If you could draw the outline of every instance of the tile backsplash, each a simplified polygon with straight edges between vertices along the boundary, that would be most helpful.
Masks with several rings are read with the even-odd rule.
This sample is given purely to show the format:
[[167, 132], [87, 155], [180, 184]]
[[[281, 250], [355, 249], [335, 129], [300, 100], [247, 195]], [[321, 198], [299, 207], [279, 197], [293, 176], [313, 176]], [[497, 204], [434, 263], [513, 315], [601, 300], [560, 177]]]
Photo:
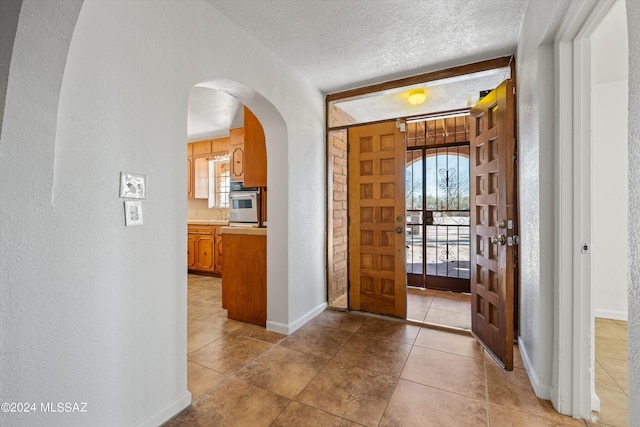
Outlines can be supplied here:
[[[207, 199], [197, 199], [188, 199], [188, 220], [223, 220], [228, 219], [229, 213], [229, 208], [221, 208], [221, 213], [219, 208], [208, 208], [208, 203]], [[222, 212], [222, 217], [219, 216]]]

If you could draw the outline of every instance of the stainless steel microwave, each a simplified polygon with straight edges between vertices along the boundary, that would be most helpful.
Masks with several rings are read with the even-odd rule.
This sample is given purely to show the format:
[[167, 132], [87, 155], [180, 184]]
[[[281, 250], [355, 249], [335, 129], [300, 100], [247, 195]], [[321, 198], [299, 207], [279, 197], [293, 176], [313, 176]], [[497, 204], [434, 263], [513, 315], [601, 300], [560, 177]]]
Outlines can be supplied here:
[[260, 195], [259, 190], [252, 190], [248, 191], [231, 191], [229, 197], [229, 221], [230, 225], [257, 226], [259, 225], [259, 203]]

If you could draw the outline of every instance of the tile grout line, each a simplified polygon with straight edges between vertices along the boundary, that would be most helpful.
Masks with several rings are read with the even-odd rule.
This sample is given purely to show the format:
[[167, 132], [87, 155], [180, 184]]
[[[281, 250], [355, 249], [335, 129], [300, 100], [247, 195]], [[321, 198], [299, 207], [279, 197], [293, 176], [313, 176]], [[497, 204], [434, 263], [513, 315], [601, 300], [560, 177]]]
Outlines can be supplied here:
[[[221, 381], [216, 384], [204, 392], [194, 401], [190, 404], [193, 405], [208, 394], [213, 391], [217, 389], [227, 382], [230, 378], [234, 378], [238, 380], [246, 383], [246, 382], [235, 376], [237, 372], [243, 369], [253, 362], [272, 350], [278, 344], [266, 343], [271, 345], [271, 348], [268, 349], [261, 353], [253, 359], [243, 365], [238, 369], [230, 373], [224, 373], [208, 367], [196, 362], [189, 360], [187, 354], [187, 361], [195, 364], [204, 368], [211, 370], [224, 376]], [[249, 338], [260, 342], [267, 343], [264, 341], [258, 340], [252, 337], [245, 336], [243, 335], [244, 338]], [[222, 336], [216, 340], [212, 341], [213, 343], [226, 335]], [[227, 335], [231, 335], [231, 332], [224, 332]], [[258, 388], [261, 388], [248, 383], [248, 384]], [[281, 339], [278, 343], [282, 341], [285, 339]], [[264, 390], [272, 393], [269, 390]]]
[[464, 355], [450, 351], [443, 350], [429, 347], [426, 347], [419, 344], [413, 344], [416, 346], [420, 348], [428, 350], [455, 356], [463, 357], [467, 359], [475, 360], [478, 359], [477, 357]]
[[490, 417], [489, 404], [490, 406], [489, 398], [489, 394], [488, 377], [486, 365], [487, 361], [485, 356], [484, 355], [484, 350], [482, 350], [483, 362], [483, 367], [485, 383], [485, 408], [487, 420], [487, 426], [490, 427], [491, 423], [490, 421]]
[[378, 427], [383, 420], [390, 403], [390, 402], [398, 387], [399, 381], [400, 383], [402, 373], [404, 370], [415, 345], [415, 343], [419, 334], [419, 330], [411, 345], [411, 347], [406, 357], [398, 375], [392, 391], [383, 411], [379, 421], [378, 422]]
[[[295, 400], [278, 394], [254, 384], [249, 383], [236, 376], [237, 373], [270, 352], [286, 339], [286, 337], [281, 339], [276, 343], [271, 343], [264, 341], [245, 335], [241, 335], [242, 337], [247, 338], [264, 343], [270, 344], [270, 348], [269, 348], [252, 359], [233, 372], [226, 374], [223, 373], [199, 364], [195, 362], [190, 362], [219, 373], [225, 375], [220, 382], [210, 388], [194, 401], [190, 404], [193, 405], [208, 394], [216, 390], [233, 378], [238, 381], [245, 383], [249, 386], [254, 387], [276, 396], [287, 399], [291, 402], [269, 423], [272, 424], [286, 409]], [[231, 332], [225, 332], [226, 334], [231, 335]]]
[[[312, 406], [298, 400], [298, 398], [331, 362], [338, 363], [334, 360], [337, 355], [346, 345], [362, 327], [366, 322], [367, 322], [368, 318], [366, 316], [363, 322], [354, 332], [346, 330], [323, 325], [319, 326], [323, 328], [339, 330], [352, 333], [349, 337], [335, 353], [334, 355], [327, 359], [325, 359], [325, 364], [318, 371], [300, 391], [292, 400], [292, 401], [303, 405], [323, 412], [339, 418], [345, 420], [358, 424], [362, 425], [361, 423], [327, 411], [323, 409]], [[309, 354], [308, 352], [303, 354]], [[323, 358], [319, 356], [315, 357]]]
[[[609, 371], [605, 366], [605, 365], [597, 360], [596, 359], [595, 363], [598, 363], [602, 369], [606, 372], [609, 377], [614, 383], [620, 392], [623, 393], [628, 397], [628, 393], [624, 391], [622, 387]], [[609, 358], [610, 359], [620, 361], [619, 359]], [[628, 376], [628, 364], [627, 366], [627, 378]], [[604, 357], [605, 359], [608, 357]], [[602, 355], [601, 358], [602, 360]]]
[[[302, 351], [288, 348], [282, 345], [288, 337], [286, 336], [276, 342], [268, 342], [245, 334], [224, 331], [223, 335], [203, 346], [203, 347], [216, 341], [223, 337], [233, 335], [267, 344], [270, 346], [265, 350], [252, 359], [244, 364], [235, 371], [224, 376], [219, 383], [203, 392], [200, 397], [192, 402], [192, 405], [197, 403], [204, 397], [215, 391], [223, 385], [228, 383], [229, 379], [233, 378], [256, 389], [265, 391], [270, 394], [285, 399], [288, 401], [283, 410], [278, 413], [268, 424], [271, 425], [295, 402], [308, 408], [348, 421], [361, 425], [361, 422], [359, 422], [314, 406], [304, 403], [298, 400], [299, 397], [330, 363], [337, 363], [349, 367], [357, 367], [376, 375], [381, 373], [357, 365], [353, 365], [336, 361], [338, 354], [345, 349], [349, 343], [353, 343], [355, 338], [363, 334], [357, 334], [363, 330], [368, 321], [369, 317], [365, 317], [361, 324], [354, 331], [342, 329], [334, 326], [318, 325], [323, 329], [330, 334], [332, 330], [338, 330], [350, 333], [346, 339], [337, 349], [333, 355], [328, 358], [320, 357], [324, 362], [317, 372], [296, 395], [292, 398], [287, 397], [240, 379], [237, 374], [241, 371], [264, 357], [274, 351], [276, 347], [280, 346], [284, 349], [304, 354], [313, 354]], [[417, 344], [417, 339], [420, 334], [419, 330], [410, 344], [405, 341], [395, 341], [410, 346], [409, 351], [403, 363], [398, 375], [388, 374], [384, 374], [394, 378], [395, 381], [385, 405], [380, 418], [375, 425], [380, 426], [390, 406], [390, 402], [398, 388], [402, 373], [406, 367], [412, 351], [417, 347], [446, 354], [450, 354], [465, 357], [473, 360], [477, 358], [460, 354], [427, 347]], [[492, 362], [486, 358], [483, 351], [482, 367], [484, 374], [484, 402], [486, 418], [486, 425], [491, 427], [490, 412], [490, 406], [489, 391], [488, 364]], [[482, 399], [461, 395], [455, 392], [441, 389], [414, 381], [410, 380], [404, 380], [406, 381], [446, 393], [481, 402]], [[537, 414], [522, 410], [518, 407], [504, 406], [496, 402], [495, 406], [507, 409], [513, 409], [522, 413], [544, 418], [546, 420], [554, 420], [547, 415]], [[198, 363], [190, 361], [188, 353], [187, 358], [188, 362], [214, 372], [219, 372]], [[416, 325], [421, 329], [432, 329], [427, 326], [421, 325]], [[343, 324], [348, 326], [346, 322], [340, 323], [339, 321], [332, 324], [339, 326]], [[412, 323], [404, 322], [408, 325], [415, 325]]]

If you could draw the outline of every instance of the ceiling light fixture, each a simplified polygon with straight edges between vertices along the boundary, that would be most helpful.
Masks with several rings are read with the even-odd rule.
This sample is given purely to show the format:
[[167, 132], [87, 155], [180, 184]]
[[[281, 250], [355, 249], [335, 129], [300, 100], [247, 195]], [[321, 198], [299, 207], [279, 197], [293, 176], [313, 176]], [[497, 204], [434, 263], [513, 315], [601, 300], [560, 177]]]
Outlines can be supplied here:
[[420, 89], [416, 89], [409, 92], [408, 101], [409, 103], [413, 105], [417, 105], [422, 104], [426, 99], [426, 97], [425, 90], [421, 88]]

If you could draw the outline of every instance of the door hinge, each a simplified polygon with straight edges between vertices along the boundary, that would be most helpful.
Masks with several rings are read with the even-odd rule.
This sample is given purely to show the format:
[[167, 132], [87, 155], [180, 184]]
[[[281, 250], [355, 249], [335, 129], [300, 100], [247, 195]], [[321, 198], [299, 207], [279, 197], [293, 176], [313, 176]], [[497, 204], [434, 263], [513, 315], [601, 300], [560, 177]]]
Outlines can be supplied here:
[[512, 157], [513, 157], [513, 161], [514, 163], [517, 162], [517, 155], [515, 152]]
[[516, 93], [516, 88], [515, 85], [512, 89], [513, 93], [514, 96]]

